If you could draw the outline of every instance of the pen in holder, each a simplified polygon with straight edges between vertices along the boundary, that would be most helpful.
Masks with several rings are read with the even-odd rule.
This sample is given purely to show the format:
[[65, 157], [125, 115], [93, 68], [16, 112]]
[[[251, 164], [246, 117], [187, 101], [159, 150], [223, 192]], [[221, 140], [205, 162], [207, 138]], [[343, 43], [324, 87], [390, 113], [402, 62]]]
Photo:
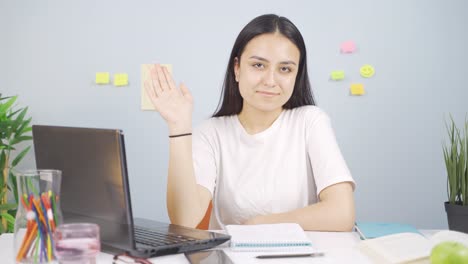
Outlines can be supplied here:
[[55, 260], [54, 243], [53, 234], [57, 226], [62, 223], [62, 215], [60, 207], [60, 197], [61, 171], [57, 170], [30, 170], [18, 174], [16, 177], [18, 192], [18, 208], [15, 220], [14, 248], [15, 263], [53, 263]]

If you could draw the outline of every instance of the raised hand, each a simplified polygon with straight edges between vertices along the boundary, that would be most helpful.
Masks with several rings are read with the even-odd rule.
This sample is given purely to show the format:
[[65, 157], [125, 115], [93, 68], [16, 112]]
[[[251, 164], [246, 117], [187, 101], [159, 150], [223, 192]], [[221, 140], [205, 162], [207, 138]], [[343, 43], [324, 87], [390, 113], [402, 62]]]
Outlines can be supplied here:
[[171, 134], [186, 133], [191, 132], [193, 104], [193, 98], [187, 87], [183, 83], [178, 89], [170, 73], [166, 68], [157, 64], [149, 68], [150, 76], [150, 80], [146, 81], [144, 84], [146, 92], [155, 108], [165, 120], [167, 123]]

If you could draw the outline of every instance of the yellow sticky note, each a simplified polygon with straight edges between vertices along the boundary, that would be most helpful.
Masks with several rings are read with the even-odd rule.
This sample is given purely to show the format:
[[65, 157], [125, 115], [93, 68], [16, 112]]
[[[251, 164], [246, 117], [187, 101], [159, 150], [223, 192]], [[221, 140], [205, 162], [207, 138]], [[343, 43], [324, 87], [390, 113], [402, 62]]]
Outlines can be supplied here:
[[332, 71], [331, 75], [331, 79], [334, 80], [343, 80], [345, 77], [345, 75], [344, 71], [338, 70], [340, 71]]
[[115, 86], [124, 86], [128, 85], [128, 74], [124, 73], [117, 73], [119, 74], [114, 74], [114, 79], [113, 77], [114, 85]]
[[[145, 82], [147, 81], [150, 83], [152, 83], [150, 72], [150, 70], [154, 68], [155, 64], [142, 64], [141, 67], [141, 110], [150, 110], [155, 111], [154, 107], [149, 98], [145, 90]], [[162, 66], [166, 67], [171, 74], [172, 76], [172, 65], [170, 64], [159, 64]]]
[[362, 84], [351, 84], [350, 91], [351, 91], [351, 95], [363, 95], [365, 94], [364, 85]]
[[373, 66], [369, 65], [363, 65], [360, 69], [360, 73], [362, 77], [368, 78], [372, 77], [375, 73], [375, 70]]
[[110, 80], [110, 76], [109, 72], [97, 72], [95, 78], [95, 83], [98, 84], [109, 84]]

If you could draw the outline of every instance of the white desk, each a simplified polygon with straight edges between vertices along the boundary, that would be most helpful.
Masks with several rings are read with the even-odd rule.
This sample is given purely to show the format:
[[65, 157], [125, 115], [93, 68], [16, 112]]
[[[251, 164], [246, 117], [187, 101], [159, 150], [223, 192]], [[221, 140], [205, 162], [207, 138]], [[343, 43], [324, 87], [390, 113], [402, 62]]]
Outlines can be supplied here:
[[[254, 257], [260, 253], [256, 252], [233, 252], [228, 248], [224, 248], [225, 251], [235, 263], [249, 264], [250, 263], [266, 263], [270, 264], [275, 263], [329, 263], [335, 263], [364, 264], [371, 263], [368, 258], [361, 254], [355, 247], [360, 239], [356, 232], [306, 232], [311, 240], [314, 247], [319, 251], [325, 252], [325, 256], [312, 258], [311, 257], [303, 258], [273, 259], [258, 259]], [[0, 263], [5, 264], [14, 264], [13, 239], [13, 234], [4, 234], [0, 236]], [[175, 264], [179, 263], [187, 264], [189, 263], [183, 254], [172, 255], [159, 257], [151, 259], [153, 263], [164, 264]], [[100, 253], [97, 260], [97, 264], [112, 263], [112, 255], [104, 253]], [[435, 232], [431, 230], [420, 230], [425, 235], [429, 235]]]

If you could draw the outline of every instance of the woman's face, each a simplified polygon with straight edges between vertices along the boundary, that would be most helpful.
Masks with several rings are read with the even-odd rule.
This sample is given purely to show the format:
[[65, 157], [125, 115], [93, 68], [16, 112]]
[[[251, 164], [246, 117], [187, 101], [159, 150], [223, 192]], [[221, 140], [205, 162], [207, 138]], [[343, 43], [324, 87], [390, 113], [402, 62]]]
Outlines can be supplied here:
[[243, 98], [243, 111], [248, 110], [259, 110], [265, 112], [281, 110], [283, 105], [288, 101], [292, 94], [294, 87], [299, 64], [300, 52], [298, 48], [288, 39], [279, 33], [261, 34], [249, 41], [241, 55], [240, 61], [236, 57], [234, 68], [236, 80], [239, 84], [240, 93]]

